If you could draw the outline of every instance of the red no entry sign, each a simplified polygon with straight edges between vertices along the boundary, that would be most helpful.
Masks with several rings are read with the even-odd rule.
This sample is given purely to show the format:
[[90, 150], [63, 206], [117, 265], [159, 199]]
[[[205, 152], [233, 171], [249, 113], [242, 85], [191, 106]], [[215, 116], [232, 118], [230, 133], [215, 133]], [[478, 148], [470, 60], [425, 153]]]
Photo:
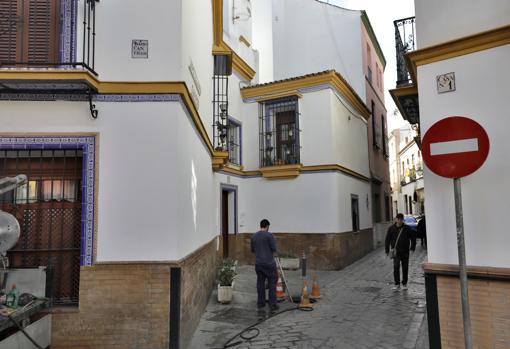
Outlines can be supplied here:
[[486, 132], [480, 124], [473, 120], [462, 116], [451, 116], [437, 122], [428, 129], [423, 138], [422, 143], [422, 149], [423, 159], [429, 169], [440, 176], [451, 178], [460, 178], [468, 175], [474, 172], [482, 166], [488, 156], [490, 144], [488, 136]]

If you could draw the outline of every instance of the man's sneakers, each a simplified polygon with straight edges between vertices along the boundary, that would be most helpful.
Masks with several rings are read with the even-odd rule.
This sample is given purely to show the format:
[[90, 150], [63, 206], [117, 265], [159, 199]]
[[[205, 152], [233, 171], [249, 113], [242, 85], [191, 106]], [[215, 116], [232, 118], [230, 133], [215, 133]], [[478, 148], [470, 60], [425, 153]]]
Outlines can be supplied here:
[[400, 284], [396, 284], [392, 286], [392, 290], [398, 291], [399, 289], [400, 291]]
[[402, 290], [408, 290], [408, 289], [407, 285], [402, 285]]

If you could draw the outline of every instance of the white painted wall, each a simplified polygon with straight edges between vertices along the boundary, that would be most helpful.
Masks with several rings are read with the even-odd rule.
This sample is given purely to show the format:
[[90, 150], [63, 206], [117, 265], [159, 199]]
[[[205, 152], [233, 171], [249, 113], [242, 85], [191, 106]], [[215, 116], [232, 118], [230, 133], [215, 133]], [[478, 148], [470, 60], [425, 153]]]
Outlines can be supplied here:
[[[367, 206], [366, 201], [370, 191], [369, 183], [338, 173], [315, 173], [313, 174], [301, 174], [298, 178], [286, 180], [268, 180], [260, 177], [256, 178], [240, 178], [223, 174], [217, 174], [218, 188], [221, 183], [239, 186], [239, 233], [254, 232], [258, 230], [260, 219], [267, 218], [271, 223], [271, 231], [276, 232], [303, 233], [335, 233], [352, 231], [351, 208], [351, 193], [359, 196], [360, 227], [362, 230], [372, 227], [369, 208], [371, 203]], [[219, 208], [216, 213], [219, 222], [220, 212]]]
[[[96, 4], [96, 69], [102, 81], [178, 81], [180, 77], [181, 61], [181, 0], [166, 1], [162, 0], [142, 1], [130, 0], [114, 0], [112, 1], [102, 1]], [[149, 40], [149, 59], [131, 59], [131, 45], [133, 39], [144, 39]], [[82, 45], [81, 36], [78, 36], [78, 46]], [[77, 27], [81, 31], [80, 22]]]
[[333, 69], [342, 75], [354, 89], [363, 101], [365, 99], [365, 79], [362, 66], [361, 25], [360, 11], [348, 10], [316, 1], [304, 0], [281, 0], [273, 2], [273, 18], [274, 76], [275, 80], [298, 76]]
[[[214, 58], [211, 53], [213, 41], [212, 1], [205, 2], [201, 0], [186, 0], [182, 2], [182, 48], [180, 51], [182, 64], [180, 67], [182, 76], [179, 80], [185, 82], [191, 94], [197, 98], [198, 102], [197, 109], [211, 140], [213, 137], [212, 123], [213, 125], [212, 103], [213, 97], [212, 84]], [[196, 72], [198, 84], [193, 80], [189, 67], [192, 64]], [[175, 49], [179, 52], [179, 47]]]
[[253, 16], [252, 27], [252, 45], [253, 49], [257, 50], [259, 55], [259, 64], [257, 72], [258, 78], [258, 82], [261, 83], [272, 81], [274, 77], [273, 60], [273, 29], [272, 0], [258, 0], [252, 2], [252, 12]]
[[447, 1], [439, 0], [415, 0], [417, 43], [419, 48], [430, 46], [495, 28], [508, 25], [510, 20], [510, 2], [507, 0], [493, 0], [489, 1], [473, 0], [451, 0]]
[[239, 39], [241, 35], [245, 37], [251, 45], [252, 43], [252, 23], [253, 19], [252, 6], [252, 1], [248, 0], [223, 0], [223, 40], [251, 67], [257, 71], [258, 59], [257, 53], [253, 49], [242, 42]]
[[[142, 103], [114, 103], [96, 102], [97, 107], [100, 112], [98, 119], [91, 119], [86, 102], [0, 102], [0, 122], [3, 132], [77, 133], [82, 132], [99, 132], [99, 151], [97, 261], [140, 261], [177, 260], [212, 239], [216, 233], [210, 228], [214, 225], [212, 170], [206, 148], [200, 143], [191, 123], [178, 102]], [[193, 166], [195, 170], [196, 185], [195, 197], [192, 180]], [[193, 206], [193, 199], [196, 205], [196, 224]]]
[[[468, 265], [510, 267], [510, 253], [508, 253], [508, 224], [506, 219], [509, 208], [508, 198], [510, 194], [510, 159], [508, 143], [508, 131], [510, 127], [510, 119], [505, 117], [508, 113], [508, 81], [510, 81], [510, 71], [505, 68], [510, 60], [510, 45], [507, 45], [418, 67], [418, 81], [422, 135], [426, 132], [432, 124], [447, 116], [460, 115], [469, 117], [480, 123], [488, 133], [491, 143], [489, 155], [483, 167], [471, 175], [462, 179], [462, 190], [467, 261]], [[452, 180], [440, 177], [425, 169], [424, 180], [427, 193], [426, 205], [429, 262], [458, 264]], [[456, 91], [443, 94], [436, 93], [436, 76], [447, 72], [455, 72], [456, 80]]]
[[305, 165], [339, 164], [369, 177], [367, 127], [366, 122], [355, 115], [352, 107], [348, 106], [347, 102], [330, 89], [309, 93], [305, 93], [299, 101], [300, 121], [300, 142], [302, 147], [301, 152], [301, 162]]

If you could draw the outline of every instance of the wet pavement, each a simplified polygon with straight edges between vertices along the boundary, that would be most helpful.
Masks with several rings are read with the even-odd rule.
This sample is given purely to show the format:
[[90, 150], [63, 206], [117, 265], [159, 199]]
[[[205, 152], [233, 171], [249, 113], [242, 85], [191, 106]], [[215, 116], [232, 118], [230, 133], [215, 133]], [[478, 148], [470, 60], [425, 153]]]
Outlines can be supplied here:
[[[428, 341], [424, 281], [421, 264], [426, 258], [426, 251], [420, 245], [410, 258], [408, 291], [395, 291], [391, 289], [392, 281], [392, 261], [386, 257], [382, 248], [377, 249], [362, 259], [340, 271], [307, 271], [308, 278], [318, 277], [322, 298], [315, 304], [311, 312], [292, 310], [296, 305], [287, 301], [280, 304], [280, 310], [272, 314], [267, 307], [262, 311], [256, 310], [256, 277], [253, 266], [242, 266], [238, 267], [233, 301], [229, 304], [218, 304], [215, 290], [189, 346], [194, 349], [205, 348], [223, 348], [227, 340], [247, 327], [266, 319], [255, 327], [261, 332], [252, 340], [244, 340], [238, 337], [229, 343], [241, 342], [231, 348], [244, 349], [281, 348], [368, 348], [387, 348], [424, 349], [429, 348]], [[291, 294], [298, 295], [301, 291], [303, 280], [299, 271], [285, 271]], [[256, 331], [246, 333], [247, 337], [255, 335]]]

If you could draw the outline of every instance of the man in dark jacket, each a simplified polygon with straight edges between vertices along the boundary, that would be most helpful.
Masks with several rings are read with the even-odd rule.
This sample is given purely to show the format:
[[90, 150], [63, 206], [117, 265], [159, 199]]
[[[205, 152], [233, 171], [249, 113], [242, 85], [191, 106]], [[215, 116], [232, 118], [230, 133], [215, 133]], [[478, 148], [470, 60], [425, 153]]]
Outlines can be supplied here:
[[269, 294], [269, 306], [272, 311], [279, 309], [276, 303], [276, 291], [277, 275], [276, 264], [273, 255], [273, 253], [277, 251], [275, 237], [268, 231], [270, 223], [267, 219], [263, 219], [260, 223], [261, 230], [254, 234], [251, 239], [251, 250], [256, 256], [255, 270], [257, 275], [257, 289], [258, 297], [257, 306], [259, 309], [265, 307], [265, 287], [266, 279], [268, 280]]
[[385, 243], [385, 251], [388, 256], [390, 250], [390, 246], [395, 249], [396, 253], [393, 258], [394, 266], [394, 284], [393, 289], [398, 290], [400, 289], [400, 264], [402, 264], [402, 289], [407, 290], [409, 255], [409, 251], [415, 251], [416, 243], [416, 239], [410, 227], [404, 224], [404, 217], [401, 213], [397, 214], [395, 224], [389, 227], [387, 233]]

